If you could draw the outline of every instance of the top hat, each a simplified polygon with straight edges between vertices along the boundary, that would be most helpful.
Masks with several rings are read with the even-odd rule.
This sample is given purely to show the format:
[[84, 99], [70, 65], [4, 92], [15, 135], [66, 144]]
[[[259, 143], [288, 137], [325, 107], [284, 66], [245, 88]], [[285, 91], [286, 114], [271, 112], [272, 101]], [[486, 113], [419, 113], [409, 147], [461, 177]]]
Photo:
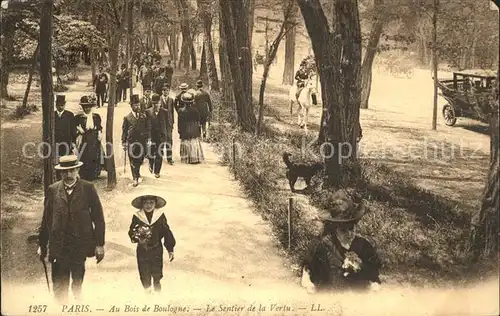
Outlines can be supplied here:
[[203, 82], [200, 80], [199, 79], [196, 83], [196, 86], [199, 87], [203, 87]]
[[131, 106], [133, 104], [139, 104], [140, 102], [139, 95], [137, 94], [133, 94], [130, 99], [130, 102]]
[[156, 200], [156, 204], [155, 208], [158, 209], [164, 207], [166, 204], [166, 200], [158, 196], [154, 195], [142, 195], [137, 197], [131, 202], [132, 206], [138, 209], [142, 209], [143, 205], [143, 201], [146, 200], [150, 199], [154, 199]]
[[68, 170], [78, 168], [82, 166], [84, 162], [79, 161], [77, 156], [75, 155], [66, 155], [59, 158], [59, 164], [55, 166], [56, 171], [57, 170]]
[[182, 83], [179, 87], [179, 89], [185, 90], [189, 88], [187, 87], [189, 87], [187, 83]]
[[328, 214], [319, 217], [324, 221], [339, 224], [357, 223], [365, 213], [365, 206], [363, 202], [355, 203], [345, 192], [339, 191], [333, 194], [333, 204]]
[[81, 97], [80, 102], [79, 104], [83, 107], [94, 106], [96, 105], [96, 101], [94, 97], [90, 95], [86, 95]]
[[65, 95], [56, 95], [56, 106], [59, 105], [64, 105], [66, 103], [65, 99]]
[[181, 100], [182, 102], [191, 103], [194, 101], [194, 97], [192, 93], [186, 92], [181, 95]]
[[155, 94], [152, 95], [151, 100], [153, 103], [156, 103], [160, 101], [160, 97], [159, 95], [155, 93]]

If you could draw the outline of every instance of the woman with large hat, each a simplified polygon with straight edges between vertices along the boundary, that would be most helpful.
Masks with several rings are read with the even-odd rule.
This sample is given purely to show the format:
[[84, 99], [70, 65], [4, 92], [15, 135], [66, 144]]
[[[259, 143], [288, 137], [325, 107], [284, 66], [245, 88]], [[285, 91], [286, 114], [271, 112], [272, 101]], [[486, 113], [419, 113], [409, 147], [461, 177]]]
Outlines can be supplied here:
[[81, 178], [90, 181], [95, 180], [100, 174], [104, 167], [103, 149], [101, 144], [102, 134], [102, 121], [100, 115], [93, 112], [92, 108], [96, 105], [96, 99], [91, 95], [87, 96], [82, 96], [80, 102], [83, 112], [76, 115], [75, 118], [75, 124], [77, 132], [77, 146], [80, 159], [84, 164], [79, 173]]
[[314, 292], [318, 288], [337, 288], [335, 289], [378, 287], [381, 282], [379, 276], [379, 271], [381, 267], [381, 263], [374, 247], [365, 239], [356, 235], [356, 225], [365, 213], [365, 207], [363, 201], [356, 203], [345, 191], [339, 191], [333, 194], [333, 205], [328, 213], [320, 217], [324, 224], [323, 232], [320, 237], [314, 240], [310, 246], [303, 262], [302, 286], [310, 292]]
[[132, 206], [139, 210], [133, 215], [131, 224], [128, 233], [132, 243], [138, 243], [136, 252], [140, 279], [145, 291], [150, 292], [152, 282], [155, 292], [161, 291], [161, 286], [160, 281], [163, 276], [163, 255], [162, 238], [163, 240], [163, 246], [168, 250], [170, 262], [174, 259], [174, 249], [176, 242], [173, 234], [168, 224], [164, 212], [160, 210], [166, 205], [166, 201], [161, 197], [154, 195], [143, 195], [135, 198], [132, 202]]
[[186, 92], [181, 95], [181, 106], [178, 113], [179, 131], [178, 129], [181, 141], [180, 150], [181, 162], [185, 163], [194, 164], [200, 163], [204, 160], [204, 156], [200, 139], [201, 134], [200, 121], [200, 115], [196, 107], [193, 106], [194, 100], [194, 96], [191, 92]]

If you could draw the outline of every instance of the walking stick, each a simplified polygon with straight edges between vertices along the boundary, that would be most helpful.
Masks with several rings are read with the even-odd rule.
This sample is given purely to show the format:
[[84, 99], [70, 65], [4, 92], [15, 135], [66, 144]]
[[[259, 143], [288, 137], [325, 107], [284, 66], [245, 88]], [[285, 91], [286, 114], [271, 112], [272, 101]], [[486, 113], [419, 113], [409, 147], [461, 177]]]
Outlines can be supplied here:
[[124, 150], [125, 154], [124, 161], [124, 175], [126, 172], [126, 167], [127, 157], [127, 153], [125, 149]]
[[40, 259], [42, 263], [44, 270], [47, 286], [49, 292], [50, 294], [50, 288], [47, 269], [46, 263], [44, 259], [45, 258], [40, 257]]

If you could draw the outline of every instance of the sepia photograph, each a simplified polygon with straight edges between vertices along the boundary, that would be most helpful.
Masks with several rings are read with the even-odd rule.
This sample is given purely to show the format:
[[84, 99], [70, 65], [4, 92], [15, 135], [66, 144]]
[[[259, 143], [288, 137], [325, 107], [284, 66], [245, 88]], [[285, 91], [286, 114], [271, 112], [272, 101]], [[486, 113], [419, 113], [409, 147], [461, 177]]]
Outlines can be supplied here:
[[499, 116], [500, 0], [0, 0], [0, 85], [1, 315], [149, 315], [248, 316], [343, 315], [478, 316], [500, 315], [500, 157]]

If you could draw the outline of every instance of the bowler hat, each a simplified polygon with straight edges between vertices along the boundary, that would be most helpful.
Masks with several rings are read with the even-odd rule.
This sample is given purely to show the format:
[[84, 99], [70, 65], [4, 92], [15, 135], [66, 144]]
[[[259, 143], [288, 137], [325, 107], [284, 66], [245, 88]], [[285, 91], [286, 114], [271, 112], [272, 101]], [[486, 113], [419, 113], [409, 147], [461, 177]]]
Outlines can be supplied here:
[[65, 99], [65, 95], [56, 95], [56, 105], [64, 105], [66, 103]]
[[79, 161], [77, 156], [75, 155], [66, 155], [59, 158], [59, 164], [55, 166], [56, 171], [57, 170], [68, 170], [78, 168], [82, 166], [84, 162]]
[[130, 103], [131, 105], [135, 104], [139, 104], [140, 102], [139, 96], [138, 94], [134, 94], [131, 96]]
[[151, 100], [151, 101], [155, 103], [160, 101], [160, 97], [159, 95], [155, 93], [155, 94], [152, 95]]
[[169, 89], [170, 87], [171, 86], [167, 83], [166, 82], [163, 86], [163, 89]]
[[148, 195], [142, 195], [137, 197], [131, 202], [132, 206], [138, 209], [142, 209], [144, 200], [152, 199], [156, 200], [156, 203], [155, 208], [159, 209], [160, 208], [164, 207], [166, 204], [166, 200], [156, 195], [150, 195], [152, 194]]
[[200, 80], [199, 79], [196, 83], [196, 86], [199, 87], [203, 87], [203, 82]]
[[80, 100], [80, 105], [83, 107], [90, 106], [94, 106], [96, 105], [96, 101], [94, 97], [90, 95], [84, 95], [86, 96], [82, 96]]
[[179, 87], [179, 89], [185, 90], [189, 88], [187, 87], [189, 87], [187, 83], [182, 83]]
[[152, 89], [152, 85], [144, 85], [143, 87], [144, 91], [151, 91]]
[[355, 203], [346, 193], [342, 191], [338, 191], [333, 194], [333, 204], [328, 213], [319, 217], [326, 222], [339, 223], [355, 223], [360, 220], [365, 213], [365, 206], [363, 202]]

